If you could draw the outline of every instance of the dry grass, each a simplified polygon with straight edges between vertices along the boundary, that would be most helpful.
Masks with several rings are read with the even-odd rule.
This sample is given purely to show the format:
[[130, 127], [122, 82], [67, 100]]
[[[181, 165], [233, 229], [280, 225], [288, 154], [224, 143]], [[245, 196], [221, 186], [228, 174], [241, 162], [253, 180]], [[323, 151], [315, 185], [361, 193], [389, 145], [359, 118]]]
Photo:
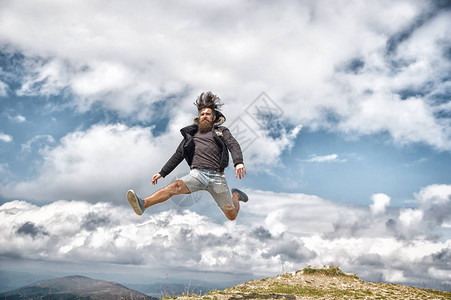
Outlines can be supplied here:
[[451, 299], [451, 293], [433, 290], [422, 289], [393, 284], [366, 282], [361, 280], [354, 274], [349, 274], [343, 273], [338, 267], [333, 266], [320, 268], [308, 267], [303, 270], [293, 273], [289, 273], [272, 278], [269, 278], [247, 282], [222, 291], [213, 291], [203, 296], [195, 295], [185, 295], [166, 299], [176, 299], [180, 300], [197, 299], [221, 300], [262, 299], [286, 299], [290, 300], [301, 299], [401, 299]]

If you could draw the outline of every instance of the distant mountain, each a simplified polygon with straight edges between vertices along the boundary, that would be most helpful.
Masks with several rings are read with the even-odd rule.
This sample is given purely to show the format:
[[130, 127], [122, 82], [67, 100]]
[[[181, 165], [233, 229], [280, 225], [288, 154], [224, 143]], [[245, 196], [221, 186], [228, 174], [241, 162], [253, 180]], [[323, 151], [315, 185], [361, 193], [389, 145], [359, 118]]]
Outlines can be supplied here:
[[96, 280], [82, 276], [68, 276], [30, 285], [4, 293], [0, 294], [0, 299], [14, 300], [17, 299], [44, 299], [67, 300], [71, 299], [90, 300], [101, 300], [128, 299], [151, 300], [158, 299], [127, 288], [119, 284], [101, 280]]

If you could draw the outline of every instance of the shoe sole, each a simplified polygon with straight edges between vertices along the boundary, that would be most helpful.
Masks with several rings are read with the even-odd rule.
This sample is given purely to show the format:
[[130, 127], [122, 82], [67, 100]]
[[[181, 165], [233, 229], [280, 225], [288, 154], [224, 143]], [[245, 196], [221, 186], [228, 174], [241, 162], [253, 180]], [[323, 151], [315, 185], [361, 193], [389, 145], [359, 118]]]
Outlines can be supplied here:
[[133, 190], [129, 190], [127, 193], [127, 199], [129, 203], [130, 204], [137, 215], [142, 215], [143, 213], [141, 210], [138, 200], [135, 195], [134, 191]]

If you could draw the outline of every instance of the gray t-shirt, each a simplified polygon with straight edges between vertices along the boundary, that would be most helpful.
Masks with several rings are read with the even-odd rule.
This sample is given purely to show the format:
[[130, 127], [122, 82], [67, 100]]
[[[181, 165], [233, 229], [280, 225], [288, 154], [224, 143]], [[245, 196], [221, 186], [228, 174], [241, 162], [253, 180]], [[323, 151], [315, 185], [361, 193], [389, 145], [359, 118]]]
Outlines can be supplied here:
[[194, 136], [195, 149], [192, 163], [190, 168], [196, 168], [212, 170], [220, 170], [220, 150], [213, 137], [212, 131], [202, 133], [198, 131]]

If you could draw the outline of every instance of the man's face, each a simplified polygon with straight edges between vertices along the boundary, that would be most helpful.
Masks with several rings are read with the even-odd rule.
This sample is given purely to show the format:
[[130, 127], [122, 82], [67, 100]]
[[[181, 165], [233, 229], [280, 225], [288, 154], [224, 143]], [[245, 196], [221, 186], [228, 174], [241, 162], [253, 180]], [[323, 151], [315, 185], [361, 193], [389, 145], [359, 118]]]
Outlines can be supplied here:
[[204, 108], [206, 109], [202, 109], [199, 113], [199, 117], [201, 122], [205, 120], [207, 120], [209, 122], [213, 122], [215, 116], [213, 114], [212, 109], [208, 108]]
[[215, 116], [213, 114], [212, 109], [208, 108], [204, 108], [206, 109], [202, 109], [199, 113], [199, 126], [198, 128], [200, 132], [204, 132], [211, 131], [213, 127], [213, 121], [215, 120]]

